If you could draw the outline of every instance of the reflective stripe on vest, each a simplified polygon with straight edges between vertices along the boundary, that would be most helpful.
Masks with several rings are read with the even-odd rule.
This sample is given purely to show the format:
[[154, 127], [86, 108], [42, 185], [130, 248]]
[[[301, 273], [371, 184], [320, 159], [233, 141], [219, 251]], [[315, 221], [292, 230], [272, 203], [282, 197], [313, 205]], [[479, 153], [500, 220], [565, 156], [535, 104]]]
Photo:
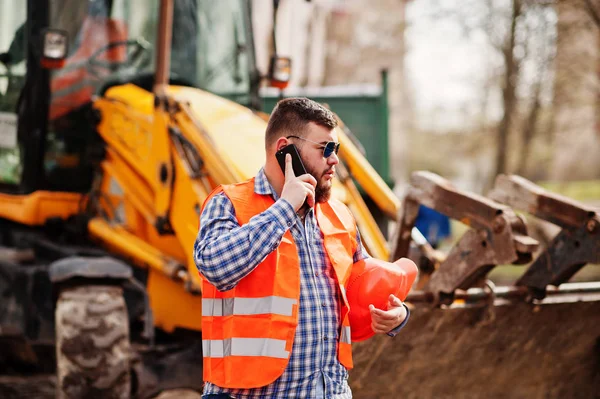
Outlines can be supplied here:
[[339, 284], [340, 291], [343, 299], [344, 303], [348, 303], [346, 292], [346, 290], [343, 284]]
[[282, 340], [265, 338], [231, 338], [222, 340], [202, 340], [203, 355], [213, 358], [222, 358], [228, 356], [268, 357], [286, 359], [290, 356], [289, 351], [285, 351], [286, 341]]
[[204, 316], [220, 316], [243, 315], [275, 314], [286, 316], [292, 316], [293, 306], [297, 303], [296, 299], [288, 298], [277, 296], [270, 296], [258, 298], [243, 298], [239, 297], [229, 298], [202, 298], [202, 311]]
[[351, 344], [351, 331], [350, 326], [342, 326], [341, 331], [340, 342], [343, 343]]

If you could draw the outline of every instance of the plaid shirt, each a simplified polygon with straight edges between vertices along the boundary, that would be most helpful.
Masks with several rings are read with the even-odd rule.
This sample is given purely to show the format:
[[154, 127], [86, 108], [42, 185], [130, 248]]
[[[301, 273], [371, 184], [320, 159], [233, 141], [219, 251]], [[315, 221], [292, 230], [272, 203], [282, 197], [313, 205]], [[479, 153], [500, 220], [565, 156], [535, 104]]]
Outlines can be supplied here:
[[[227, 197], [221, 193], [210, 200], [201, 216], [201, 226], [194, 248], [195, 261], [202, 275], [220, 290], [231, 289], [244, 277], [250, 273], [268, 254], [277, 248], [285, 232], [290, 228], [298, 250], [301, 271], [299, 313], [299, 321], [288, 366], [282, 375], [270, 385], [253, 389], [224, 389], [209, 383], [205, 384], [204, 393], [228, 393], [236, 398], [314, 398], [318, 383], [324, 381], [325, 397], [339, 399], [353, 397], [347, 382], [348, 373], [337, 357], [337, 346], [341, 321], [339, 316], [341, 300], [333, 269], [324, 248], [322, 235], [312, 209], [306, 215], [304, 223], [287, 201], [278, 198], [261, 168], [255, 179], [255, 194], [270, 195], [277, 201], [269, 209], [251, 219], [249, 223], [240, 227], [235, 215], [233, 206]], [[353, 255], [356, 262], [368, 256], [357, 235], [359, 250]]]

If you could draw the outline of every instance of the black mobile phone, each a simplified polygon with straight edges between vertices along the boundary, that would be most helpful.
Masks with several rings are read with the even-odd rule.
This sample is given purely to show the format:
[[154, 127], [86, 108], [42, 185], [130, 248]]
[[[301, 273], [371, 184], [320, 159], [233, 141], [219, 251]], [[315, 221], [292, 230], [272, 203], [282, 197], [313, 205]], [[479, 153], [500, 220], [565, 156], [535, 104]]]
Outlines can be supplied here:
[[286, 154], [290, 154], [292, 158], [292, 162], [293, 170], [296, 176], [299, 176], [307, 173], [301, 159], [297, 149], [293, 143], [287, 146], [276, 152], [276, 157], [282, 170], [285, 176], [285, 162]]

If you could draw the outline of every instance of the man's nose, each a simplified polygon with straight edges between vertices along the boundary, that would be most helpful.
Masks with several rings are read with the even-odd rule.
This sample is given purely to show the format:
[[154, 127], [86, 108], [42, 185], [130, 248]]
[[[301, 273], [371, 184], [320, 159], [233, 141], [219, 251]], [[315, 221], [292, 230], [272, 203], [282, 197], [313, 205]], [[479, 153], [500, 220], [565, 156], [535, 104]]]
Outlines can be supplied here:
[[338, 155], [334, 152], [327, 158], [327, 163], [330, 165], [336, 165], [339, 163], [339, 159]]

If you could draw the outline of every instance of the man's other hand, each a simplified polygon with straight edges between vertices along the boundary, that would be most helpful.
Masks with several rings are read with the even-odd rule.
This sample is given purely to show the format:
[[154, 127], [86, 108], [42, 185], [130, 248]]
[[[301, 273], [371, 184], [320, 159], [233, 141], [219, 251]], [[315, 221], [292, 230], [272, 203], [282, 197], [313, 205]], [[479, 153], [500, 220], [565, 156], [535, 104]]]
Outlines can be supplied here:
[[372, 329], [377, 333], [386, 333], [401, 325], [407, 316], [407, 311], [401, 300], [391, 293], [388, 299], [388, 303], [387, 310], [376, 309], [374, 305], [369, 305], [372, 321]]

